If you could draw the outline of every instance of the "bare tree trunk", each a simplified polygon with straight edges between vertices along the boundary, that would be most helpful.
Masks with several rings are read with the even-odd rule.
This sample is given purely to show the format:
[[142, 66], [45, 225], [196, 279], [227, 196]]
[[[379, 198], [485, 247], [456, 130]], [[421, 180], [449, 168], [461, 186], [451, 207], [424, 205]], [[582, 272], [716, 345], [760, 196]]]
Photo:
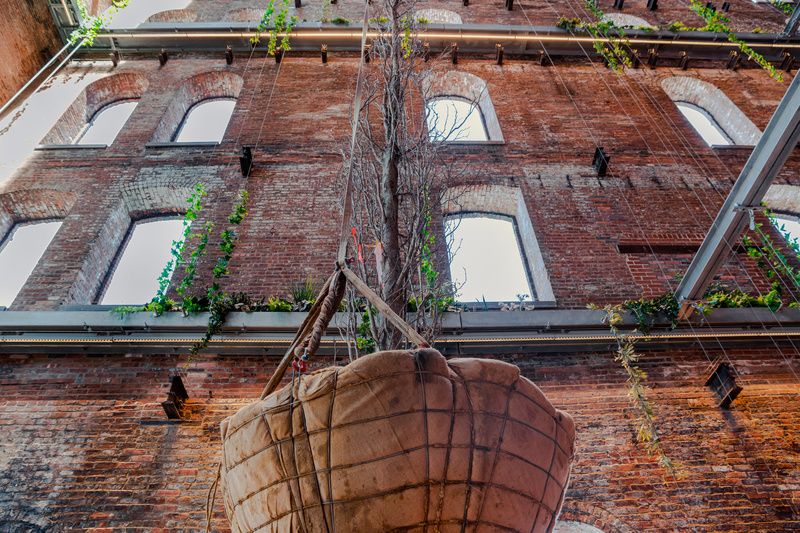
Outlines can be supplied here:
[[[402, 316], [405, 309], [405, 291], [400, 282], [401, 260], [400, 229], [400, 211], [398, 194], [400, 153], [398, 138], [399, 129], [403, 121], [404, 107], [405, 102], [401, 77], [401, 50], [395, 41], [400, 32], [397, 10], [397, 1], [390, 3], [390, 21], [392, 46], [388, 49], [391, 54], [389, 76], [383, 97], [384, 121], [384, 139], [383, 162], [381, 170], [380, 191], [383, 210], [383, 222], [381, 230], [382, 258], [382, 279], [381, 296], [394, 311]], [[377, 339], [381, 348], [388, 349], [396, 348], [401, 340], [397, 331], [381, 316], [380, 321], [380, 334], [382, 338]]]

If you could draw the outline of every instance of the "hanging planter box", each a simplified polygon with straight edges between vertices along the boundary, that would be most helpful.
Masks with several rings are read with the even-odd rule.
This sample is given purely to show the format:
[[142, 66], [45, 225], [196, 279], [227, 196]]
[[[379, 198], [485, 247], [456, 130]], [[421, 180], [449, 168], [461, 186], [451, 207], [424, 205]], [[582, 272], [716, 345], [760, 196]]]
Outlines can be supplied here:
[[564, 497], [574, 450], [575, 426], [570, 416], [553, 408], [541, 391], [512, 365], [498, 361], [475, 359], [446, 359], [434, 349], [382, 352], [363, 357], [344, 367], [333, 367], [296, 377], [291, 384], [246, 407], [222, 422], [223, 460], [221, 472], [226, 510], [234, 532], [269, 531], [365, 531], [416, 530], [459, 531], [464, 525], [495, 530], [548, 531], [553, 528]]

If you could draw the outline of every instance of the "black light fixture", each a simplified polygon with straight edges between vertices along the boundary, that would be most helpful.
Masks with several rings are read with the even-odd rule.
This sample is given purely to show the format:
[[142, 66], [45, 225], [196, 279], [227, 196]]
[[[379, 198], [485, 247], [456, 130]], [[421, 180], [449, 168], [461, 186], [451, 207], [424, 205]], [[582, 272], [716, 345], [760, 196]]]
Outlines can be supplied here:
[[253, 161], [252, 148], [247, 146], [242, 146], [242, 154], [239, 159], [240, 159], [240, 164], [242, 175], [244, 178], [248, 177], [252, 168]]
[[232, 48], [229, 44], [228, 46], [227, 44], [225, 52], [225, 56], [226, 64], [230, 66], [233, 62], [234, 57]]
[[782, 60], [779, 68], [785, 72], [790, 73], [793, 68], [795, 60], [793, 55], [789, 52], [784, 52], [782, 56]]
[[327, 50], [328, 50], [327, 44], [322, 44], [321, 47], [321, 60], [323, 64], [326, 64], [328, 60], [328, 54]]
[[736, 381], [737, 374], [734, 368], [726, 362], [717, 362], [704, 384], [711, 388], [716, 394], [719, 399], [718, 407], [728, 408], [733, 400], [738, 396], [743, 389]]
[[659, 56], [655, 48], [650, 48], [648, 51], [648, 58], [647, 63], [650, 68], [654, 70], [657, 66]]
[[424, 62], [428, 62], [430, 57], [430, 46], [429, 42], [424, 42], [423, 45], [423, 58]]
[[647, 3], [647, 9], [651, 11], [653, 11], [657, 10], [658, 6], [658, 0], [648, 0]]
[[679, 60], [679, 64], [678, 65], [681, 70], [687, 70], [688, 68], [689, 58], [688, 53], [687, 51], [683, 51], [681, 52], [680, 53]]
[[463, 6], [469, 6], [469, 0], [463, 0]]
[[171, 378], [171, 386], [167, 396], [167, 400], [161, 403], [162, 406], [168, 419], [181, 419], [184, 405], [189, 396], [180, 377], [176, 375]]
[[451, 53], [452, 64], [457, 64], [458, 60], [458, 43], [453, 42], [455, 43], [452, 43], [452, 55]]
[[540, 66], [546, 67], [552, 64], [551, 59], [548, 55], [544, 49], [543, 49], [539, 52], [538, 57], [538, 62]]
[[158, 58], [159, 62], [162, 67], [166, 64], [169, 58], [168, 59], [168, 54], [166, 50], [162, 48], [159, 54], [158, 53]]
[[707, 2], [705, 7], [713, 12], [716, 12], [716, 6], [711, 2]]
[[737, 70], [741, 58], [741, 54], [738, 51], [734, 50], [730, 52], [728, 60], [726, 64], [726, 69], [731, 70]]
[[119, 50], [113, 50], [109, 55], [109, 57], [114, 67], [117, 67], [120, 60], [120, 54]]
[[302, 6], [302, 1], [300, 0], [295, 0], [294, 5], [295, 3], [295, 8], [301, 8]]
[[505, 5], [506, 9], [510, 11], [513, 10], [513, 1], [515, 0], [505, 0]]
[[603, 177], [607, 175], [608, 164], [610, 160], [610, 156], [605, 152], [603, 147], [597, 147], [594, 154], [592, 162], [593, 166], [597, 172], [597, 177]]
[[622, 9], [624, 4], [624, 0], [614, 0], [613, 8], [621, 10]]
[[728, 1], [722, 3], [722, 7], [721, 8], [723, 12], [729, 12], [731, 6], [730, 2], [726, 2]]
[[496, 44], [496, 63], [497, 65], [501, 65], [503, 64], [504, 54], [504, 49], [502, 45], [502, 44], [497, 43], [499, 44]]

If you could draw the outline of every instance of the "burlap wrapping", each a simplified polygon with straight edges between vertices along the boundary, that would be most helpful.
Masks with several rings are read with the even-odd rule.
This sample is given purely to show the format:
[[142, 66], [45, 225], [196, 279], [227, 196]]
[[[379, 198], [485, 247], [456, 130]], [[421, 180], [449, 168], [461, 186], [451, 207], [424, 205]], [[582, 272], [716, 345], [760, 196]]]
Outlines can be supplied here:
[[572, 417], [553, 408], [538, 388], [520, 374], [516, 366], [492, 360], [468, 359], [447, 360], [436, 350], [381, 352], [361, 358], [345, 367], [333, 367], [305, 375], [261, 401], [249, 405], [221, 423], [223, 450], [222, 481], [226, 509], [233, 532], [286, 532], [461, 531], [464, 524], [468, 531], [549, 531], [553, 527], [564, 496], [572, 460], [575, 433]]

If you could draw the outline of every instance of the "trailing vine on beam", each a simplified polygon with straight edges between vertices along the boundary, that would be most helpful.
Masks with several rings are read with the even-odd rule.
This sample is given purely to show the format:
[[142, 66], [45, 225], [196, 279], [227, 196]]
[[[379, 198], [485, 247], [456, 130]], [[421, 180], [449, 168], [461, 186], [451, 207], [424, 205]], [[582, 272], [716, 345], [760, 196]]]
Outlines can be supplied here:
[[770, 77], [780, 82], [784, 81], [782, 75], [765, 57], [754, 50], [744, 41], [736, 36], [735, 32], [728, 26], [730, 19], [714, 9], [706, 6], [701, 0], [691, 0], [690, 8], [704, 20], [707, 24], [700, 30], [725, 34], [729, 41], [738, 45], [739, 50], [769, 73]]
[[255, 45], [259, 44], [262, 34], [268, 32], [269, 37], [267, 43], [268, 54], [273, 56], [277, 53], [287, 52], [291, 49], [290, 42], [290, 35], [292, 30], [298, 19], [296, 16], [289, 16], [290, 0], [269, 0], [267, 6], [257, 27], [256, 35], [250, 38], [251, 44]]
[[626, 372], [628, 377], [628, 395], [631, 403], [638, 410], [636, 435], [638, 441], [655, 457], [660, 465], [675, 475], [677, 470], [676, 465], [665, 453], [655, 422], [656, 419], [653, 408], [647, 397], [647, 389], [645, 382], [647, 375], [638, 365], [641, 356], [636, 352], [634, 340], [628, 335], [620, 331], [619, 327], [622, 322], [623, 305], [607, 305], [602, 308], [590, 304], [589, 309], [601, 310], [605, 312], [604, 323], [608, 325], [610, 330], [616, 341], [617, 346], [615, 358]]
[[620, 71], [627, 67], [633, 67], [633, 61], [631, 55], [625, 48], [630, 43], [625, 37], [625, 31], [612, 21], [605, 18], [605, 14], [599, 7], [596, 0], [584, 0], [585, 7], [596, 17], [597, 21], [593, 22], [588, 22], [578, 18], [560, 18], [556, 24], [560, 28], [569, 31], [577, 29], [587, 31], [593, 38], [593, 46], [596, 52], [602, 56], [610, 69]]
[[77, 3], [81, 21], [79, 28], [73, 31], [70, 36], [70, 43], [75, 44], [79, 42], [85, 42], [88, 46], [92, 46], [96, 37], [99, 33], [111, 20], [117, 13], [129, 5], [130, 0], [113, 0], [110, 8], [104, 13], [94, 16], [90, 14], [84, 0], [78, 0]]

